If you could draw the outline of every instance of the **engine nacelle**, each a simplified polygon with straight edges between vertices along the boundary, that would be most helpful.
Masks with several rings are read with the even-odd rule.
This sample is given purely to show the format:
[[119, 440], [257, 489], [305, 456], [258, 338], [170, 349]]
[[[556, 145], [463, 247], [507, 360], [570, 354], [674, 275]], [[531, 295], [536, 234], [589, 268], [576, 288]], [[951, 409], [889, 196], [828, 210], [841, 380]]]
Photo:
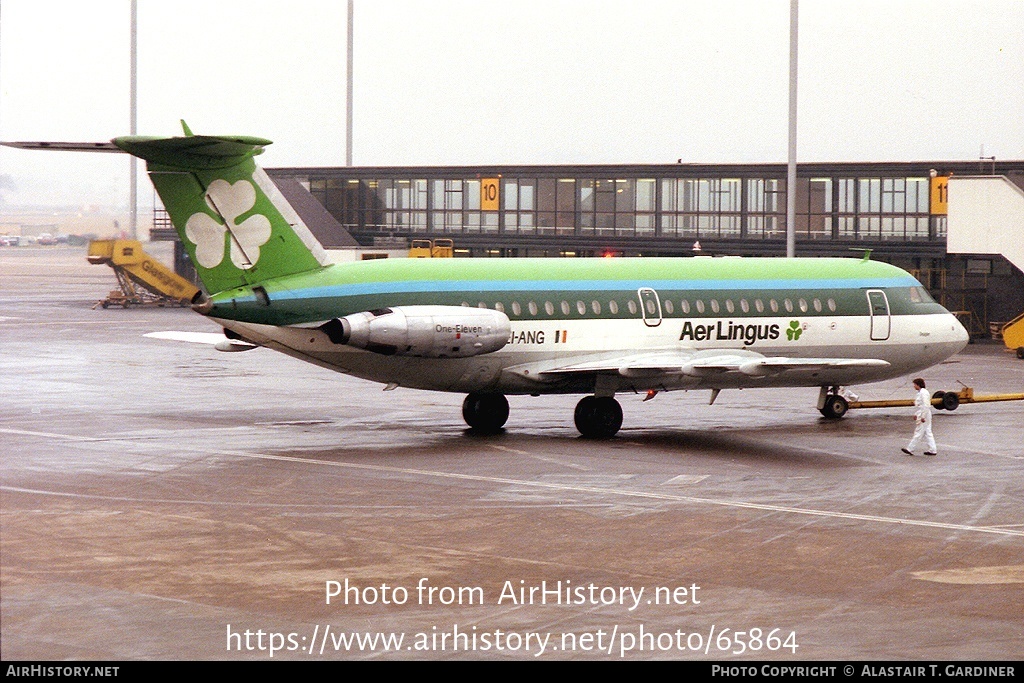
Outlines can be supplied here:
[[362, 312], [331, 320], [319, 327], [336, 344], [345, 344], [380, 354], [432, 358], [448, 357], [453, 358], [469, 357], [497, 351], [506, 345], [511, 332], [510, 320], [503, 312], [487, 309], [450, 306], [413, 305]]

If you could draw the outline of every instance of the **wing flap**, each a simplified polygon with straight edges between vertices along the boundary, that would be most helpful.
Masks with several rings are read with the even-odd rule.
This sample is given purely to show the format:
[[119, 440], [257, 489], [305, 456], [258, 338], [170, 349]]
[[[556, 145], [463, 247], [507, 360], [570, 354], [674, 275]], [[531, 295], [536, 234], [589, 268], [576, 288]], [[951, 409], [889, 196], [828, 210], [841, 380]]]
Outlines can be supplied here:
[[707, 377], [725, 373], [739, 373], [753, 377], [764, 377], [790, 371], [801, 371], [827, 369], [847, 369], [884, 367], [890, 365], [887, 361], [875, 359], [767, 357], [757, 353], [744, 351], [671, 352], [650, 354], [635, 354], [595, 360], [586, 360], [541, 370], [538, 374], [547, 379], [572, 376], [596, 374], [615, 374], [629, 378], [665, 375], [685, 375], [693, 377]]

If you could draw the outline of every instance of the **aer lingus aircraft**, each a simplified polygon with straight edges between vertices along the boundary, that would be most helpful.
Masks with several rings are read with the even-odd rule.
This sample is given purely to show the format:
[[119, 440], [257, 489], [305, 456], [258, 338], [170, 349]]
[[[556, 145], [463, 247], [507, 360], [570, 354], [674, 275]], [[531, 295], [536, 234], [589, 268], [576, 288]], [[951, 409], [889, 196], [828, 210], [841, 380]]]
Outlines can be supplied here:
[[327, 368], [387, 385], [466, 393], [462, 413], [468, 425], [484, 433], [500, 430], [509, 416], [508, 394], [585, 394], [575, 408], [575, 426], [586, 437], [611, 437], [623, 423], [616, 393], [708, 389], [713, 403], [720, 390], [737, 388], [820, 387], [818, 408], [825, 417], [842, 418], [848, 407], [839, 387], [883, 380], [922, 370], [959, 352], [969, 340], [965, 329], [907, 271], [867, 259], [806, 258], [387, 259], [332, 265], [324, 250], [254, 159], [270, 141], [253, 137], [192, 135], [186, 126], [183, 138], [119, 137], [107, 144], [12, 143], [18, 147], [128, 152], [147, 161], [150, 176], [206, 288], [193, 300], [193, 307], [225, 330], [221, 350], [246, 350], [260, 345]]

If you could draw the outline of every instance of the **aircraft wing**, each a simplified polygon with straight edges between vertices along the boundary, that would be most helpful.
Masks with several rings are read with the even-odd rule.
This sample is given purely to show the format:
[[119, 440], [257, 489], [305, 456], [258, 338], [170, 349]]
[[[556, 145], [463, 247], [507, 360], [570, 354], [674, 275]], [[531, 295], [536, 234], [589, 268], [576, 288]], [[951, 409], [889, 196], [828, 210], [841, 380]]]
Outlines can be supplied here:
[[634, 354], [610, 358], [577, 362], [541, 370], [539, 374], [546, 379], [591, 374], [617, 374], [624, 377], [648, 377], [662, 375], [686, 375], [694, 377], [708, 377], [725, 373], [739, 373], [753, 377], [762, 377], [779, 374], [790, 370], [845, 369], [881, 367], [890, 365], [887, 361], [875, 359], [769, 357], [758, 353], [738, 351], [667, 352], [648, 354]]

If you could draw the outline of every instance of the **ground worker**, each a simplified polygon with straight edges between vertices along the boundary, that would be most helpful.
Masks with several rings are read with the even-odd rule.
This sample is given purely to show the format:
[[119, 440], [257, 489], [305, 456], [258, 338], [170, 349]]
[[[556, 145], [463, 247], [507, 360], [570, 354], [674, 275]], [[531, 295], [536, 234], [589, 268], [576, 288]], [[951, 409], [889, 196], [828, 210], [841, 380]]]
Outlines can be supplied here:
[[917, 393], [915, 400], [916, 411], [915, 416], [916, 425], [913, 437], [907, 447], [903, 448], [902, 452], [908, 455], [914, 455], [914, 450], [924, 438], [927, 450], [923, 453], [927, 456], [934, 456], [938, 453], [931, 426], [932, 418], [931, 398], [926, 388], [925, 380], [921, 378], [914, 378], [913, 383]]

